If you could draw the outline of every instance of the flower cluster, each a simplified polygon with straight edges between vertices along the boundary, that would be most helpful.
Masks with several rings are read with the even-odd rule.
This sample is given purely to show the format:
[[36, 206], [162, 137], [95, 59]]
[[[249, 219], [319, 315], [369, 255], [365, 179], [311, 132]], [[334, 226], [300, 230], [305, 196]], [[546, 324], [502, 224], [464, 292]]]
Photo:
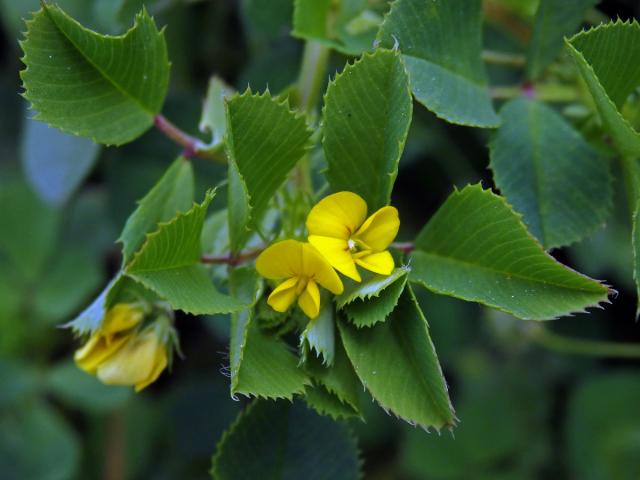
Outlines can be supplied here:
[[161, 316], [149, 325], [143, 325], [144, 313], [141, 309], [131, 304], [119, 303], [108, 310], [99, 329], [93, 333], [86, 343], [75, 354], [76, 365], [90, 374], [96, 375], [99, 380], [108, 385], [131, 385], [138, 392], [156, 380], [168, 364], [171, 351], [168, 339], [172, 328], [167, 318]]
[[378, 274], [390, 275], [394, 268], [394, 260], [387, 248], [396, 237], [400, 223], [397, 209], [390, 206], [382, 207], [367, 218], [367, 203], [356, 193], [344, 191], [327, 196], [314, 206], [307, 217], [308, 243], [292, 240], [280, 241], [267, 248], [257, 259], [256, 268], [263, 277], [279, 282], [266, 301], [276, 311], [285, 313], [297, 298], [299, 307], [309, 318], [314, 319], [320, 312], [320, 296], [319, 285], [337, 295], [343, 292], [343, 284], [335, 270], [357, 282], [362, 281], [357, 266]]

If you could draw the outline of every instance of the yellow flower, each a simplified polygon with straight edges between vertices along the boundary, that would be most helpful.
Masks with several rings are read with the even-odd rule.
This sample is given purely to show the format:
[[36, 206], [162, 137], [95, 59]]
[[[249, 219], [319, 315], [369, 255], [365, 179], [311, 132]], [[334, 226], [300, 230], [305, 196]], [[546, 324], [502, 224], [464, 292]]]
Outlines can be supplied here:
[[91, 374], [95, 374], [99, 365], [118, 350], [128, 338], [127, 333], [141, 322], [144, 315], [142, 310], [123, 303], [124, 304], [117, 304], [108, 311], [105, 316], [101, 326], [89, 339], [83, 347], [76, 351], [74, 358], [79, 367]]
[[317, 317], [320, 309], [320, 293], [318, 284], [335, 294], [342, 294], [343, 288], [341, 280], [329, 264], [315, 248], [309, 244], [293, 240], [284, 240], [272, 245], [259, 255], [256, 261], [256, 269], [264, 278], [282, 281], [273, 291], [268, 298], [268, 304], [275, 310], [279, 312], [285, 312], [297, 298], [298, 304], [304, 313], [311, 319]]
[[308, 216], [306, 224], [309, 234], [308, 240], [327, 260], [335, 269], [358, 282], [362, 280], [355, 264], [378, 274], [389, 275], [394, 269], [394, 260], [387, 248], [396, 237], [400, 223], [397, 209], [390, 206], [382, 207], [367, 218], [367, 205], [360, 196], [352, 192], [343, 191], [326, 197], [313, 207]]
[[162, 325], [159, 320], [139, 334], [135, 329], [145, 317], [143, 311], [129, 304], [115, 304], [106, 314], [101, 326], [75, 354], [74, 358], [77, 365], [88, 373], [96, 375], [103, 383], [113, 385], [133, 385], [138, 392], [157, 379], [161, 372], [166, 368], [168, 360], [167, 348], [160, 338]]
[[134, 385], [137, 393], [156, 380], [168, 364], [167, 351], [155, 328], [149, 328], [141, 334], [130, 335], [120, 349], [100, 364], [97, 370], [97, 377], [104, 383], [108, 385]]

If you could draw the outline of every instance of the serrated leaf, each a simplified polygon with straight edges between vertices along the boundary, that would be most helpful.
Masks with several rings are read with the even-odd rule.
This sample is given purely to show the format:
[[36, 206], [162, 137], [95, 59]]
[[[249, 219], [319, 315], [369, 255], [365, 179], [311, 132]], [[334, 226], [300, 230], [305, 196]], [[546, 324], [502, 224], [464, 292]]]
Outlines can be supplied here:
[[319, 414], [329, 416], [335, 420], [346, 419], [360, 416], [358, 412], [350, 405], [341, 401], [337, 396], [329, 391], [323, 385], [316, 385], [312, 386], [307, 386], [305, 390], [304, 397], [305, 402]]
[[529, 79], [534, 79], [540, 76], [548, 65], [553, 62], [562, 49], [564, 35], [574, 33], [583, 19], [587, 10], [595, 5], [600, 0], [564, 0], [560, 2], [553, 0], [540, 0], [535, 16], [532, 32], [532, 36], [527, 54], [527, 61], [526, 74]]
[[383, 19], [374, 11], [369, 9], [369, 3], [365, 0], [295, 0], [294, 5], [293, 28], [292, 35], [302, 39], [317, 41], [345, 54], [350, 55], [358, 55], [373, 46], [378, 26]]
[[306, 151], [310, 134], [304, 118], [290, 110], [287, 103], [273, 99], [268, 91], [263, 94], [253, 94], [248, 90], [241, 95], [236, 95], [227, 101], [227, 123], [226, 146], [229, 162], [229, 218], [231, 246], [234, 252], [239, 251], [246, 241], [249, 233], [249, 227], [259, 225], [271, 199], [285, 180], [287, 175]]
[[338, 309], [342, 309], [347, 305], [357, 300], [367, 300], [379, 296], [381, 292], [401, 278], [405, 276], [411, 269], [407, 267], [401, 267], [393, 270], [390, 275], [371, 274], [364, 271], [362, 282], [356, 282], [349, 279], [344, 279], [344, 290], [342, 294], [336, 297], [336, 304]]
[[[292, 399], [294, 394], [302, 393], [309, 381], [306, 375], [298, 366], [298, 359], [279, 338], [267, 335], [260, 330], [253, 317], [253, 309], [249, 307], [232, 315], [230, 349], [231, 395], [240, 394], [253, 397]], [[246, 305], [252, 306], [259, 296], [260, 280], [254, 268], [234, 269], [230, 279], [230, 287], [233, 294]]]
[[380, 322], [384, 322], [395, 308], [405, 287], [407, 279], [407, 275], [403, 275], [381, 291], [377, 296], [373, 296], [366, 299], [356, 299], [343, 307], [342, 311], [354, 325], [360, 328], [366, 327], [370, 327]]
[[353, 365], [356, 373], [365, 387], [382, 407], [391, 411], [399, 417], [413, 424], [417, 424], [425, 428], [434, 427], [438, 430], [455, 425], [455, 416], [447, 391], [447, 387], [429, 334], [427, 322], [409, 286], [403, 293], [396, 308], [387, 321], [365, 329], [359, 329], [345, 321], [338, 322], [339, 327], [347, 354]]
[[151, 126], [164, 101], [169, 81], [169, 62], [163, 33], [158, 31], [154, 22], [144, 9], [136, 16], [134, 26], [122, 36], [106, 36], [86, 29], [53, 4], [43, 3], [41, 8], [28, 23], [28, 29], [22, 46], [24, 53], [23, 61], [27, 68], [21, 72], [26, 97], [37, 112], [36, 118], [67, 133], [87, 137], [98, 143], [120, 145], [135, 139]]
[[360, 471], [357, 446], [346, 425], [318, 415], [298, 402], [292, 404], [288, 402], [256, 401], [247, 408], [223, 436], [212, 459], [211, 475], [214, 480], [253, 480], [259, 478], [278, 480], [296, 480], [303, 478], [310, 480], [352, 480], [360, 478]]
[[324, 364], [328, 366], [332, 365], [334, 359], [335, 349], [335, 330], [334, 309], [333, 304], [328, 297], [323, 295], [319, 314], [315, 319], [309, 320], [307, 326], [299, 338], [303, 349], [308, 348], [311, 354], [315, 353], [318, 357], [322, 356]]
[[315, 384], [322, 385], [327, 391], [335, 396], [341, 403], [346, 404], [355, 412], [359, 415], [360, 409], [360, 398], [358, 392], [360, 386], [360, 382], [354, 371], [353, 367], [344, 349], [343, 343], [339, 335], [335, 336], [335, 352], [333, 365], [328, 366], [323, 364], [318, 357], [308, 356], [304, 365], [305, 370], [313, 380]]
[[410, 280], [421, 284], [434, 292], [484, 304], [504, 311], [525, 320], [546, 320], [577, 312], [606, 301], [609, 291], [607, 287], [562, 265], [544, 251], [541, 245], [529, 234], [521, 220], [504, 199], [477, 185], [470, 185], [459, 191], [455, 191], [440, 208], [420, 233], [415, 242], [416, 251], [411, 255]]
[[24, 131], [22, 139], [22, 150], [21, 163], [26, 176], [33, 188], [42, 200], [55, 207], [65, 204], [90, 172], [98, 158], [100, 147], [87, 139], [64, 134], [37, 121], [26, 119], [24, 126]]
[[399, 160], [403, 150], [412, 116], [412, 105], [407, 75], [399, 54], [389, 50], [380, 49], [372, 54], [366, 54], [354, 64], [348, 65], [330, 84], [327, 90], [323, 112], [324, 133], [323, 146], [328, 168], [326, 175], [330, 185], [334, 191], [351, 191], [357, 193], [367, 202], [370, 212], [388, 204], [397, 172]]
[[640, 136], [622, 116], [619, 110], [632, 90], [640, 83], [640, 49], [636, 48], [640, 41], [640, 26], [635, 20], [629, 24], [621, 21], [612, 22], [578, 34], [566, 41], [568, 49], [576, 62], [579, 71], [593, 98], [605, 129], [610, 136], [616, 149], [625, 157], [636, 158], [640, 155]]
[[490, 145], [491, 165], [496, 185], [518, 212], [522, 213], [530, 232], [535, 235], [546, 249], [567, 245], [580, 239], [605, 223], [611, 207], [613, 198], [609, 161], [585, 141], [580, 134], [557, 113], [542, 103], [518, 98], [507, 103], [500, 112], [502, 123]]
[[218, 76], [213, 76], [210, 80], [199, 124], [199, 128], [201, 132], [211, 134], [211, 140], [208, 149], [218, 149], [223, 143], [226, 132], [226, 122], [227, 124], [225, 105], [225, 100], [235, 93], [234, 89], [229, 86]]
[[215, 192], [209, 191], [201, 204], [195, 204], [187, 213], [180, 213], [170, 222], [160, 224], [158, 230], [148, 235], [145, 242], [125, 270], [125, 274], [138, 281], [167, 301], [173, 308], [197, 315], [206, 314], [227, 313], [239, 310], [244, 307], [243, 303], [236, 299], [221, 293], [215, 288], [205, 267], [200, 264], [200, 241], [205, 214]]
[[126, 266], [132, 259], [134, 254], [144, 242], [146, 234], [156, 229], [159, 223], [169, 221], [179, 212], [184, 212], [192, 206], [194, 198], [194, 177], [191, 163], [183, 157], [179, 157], [172, 164], [167, 171], [139, 203], [137, 208], [128, 219], [118, 241], [123, 243], [123, 265]]
[[480, 0], [466, 0], [462, 2], [454, 0], [395, 0], [380, 29], [377, 38], [383, 46], [390, 47], [397, 45], [402, 54], [410, 79], [412, 91], [417, 101], [446, 121], [457, 124], [489, 128], [498, 126], [499, 118], [493, 108], [488, 88], [486, 74], [481, 57], [482, 45], [482, 9]]

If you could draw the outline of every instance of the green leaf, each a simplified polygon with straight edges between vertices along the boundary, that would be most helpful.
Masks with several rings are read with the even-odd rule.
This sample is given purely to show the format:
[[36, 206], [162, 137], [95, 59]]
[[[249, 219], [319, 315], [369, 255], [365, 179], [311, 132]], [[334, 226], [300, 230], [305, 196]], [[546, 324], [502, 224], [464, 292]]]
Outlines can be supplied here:
[[172, 307], [195, 315], [206, 314], [227, 313], [241, 309], [244, 305], [237, 300], [216, 290], [205, 267], [200, 264], [200, 241], [204, 219], [208, 205], [216, 193], [210, 190], [201, 204], [195, 204], [187, 213], [180, 213], [170, 222], [160, 224], [158, 230], [148, 235], [145, 242], [126, 269], [125, 273], [141, 283], [167, 301]]
[[493, 108], [488, 88], [486, 74], [481, 57], [482, 45], [482, 9], [480, 0], [466, 0], [462, 2], [451, 0], [395, 0], [378, 33], [378, 39], [383, 46], [391, 47], [397, 44], [403, 56], [416, 100], [444, 120], [457, 124], [489, 128], [498, 126], [500, 120]]
[[84, 411], [98, 413], [108, 412], [123, 406], [132, 395], [131, 388], [116, 386], [108, 386], [101, 383], [96, 377], [81, 370], [72, 362], [68, 361], [53, 366], [49, 372], [46, 381], [47, 386], [51, 393], [70, 406]]
[[309, 320], [307, 326], [299, 338], [304, 351], [306, 350], [315, 351], [318, 357], [322, 356], [324, 364], [329, 366], [333, 363], [335, 351], [335, 325], [333, 304], [328, 297], [323, 296], [320, 313], [315, 319]]
[[407, 267], [394, 268], [390, 275], [382, 275], [363, 272], [363, 278], [361, 282], [356, 282], [349, 279], [344, 279], [344, 289], [343, 293], [336, 297], [336, 306], [340, 309], [359, 300], [368, 300], [377, 297], [388, 287], [393, 284], [399, 279], [403, 278], [411, 270]]
[[629, 371], [595, 377], [580, 385], [573, 395], [568, 406], [568, 416], [565, 428], [568, 447], [567, 459], [574, 477], [589, 480], [602, 480], [611, 478], [630, 479], [636, 478], [640, 472], [638, 460], [640, 456], [640, 419], [635, 408], [640, 400], [640, 376]]
[[389, 203], [392, 189], [397, 173], [398, 163], [403, 150], [412, 116], [412, 105], [407, 75], [399, 54], [389, 50], [380, 49], [372, 54], [366, 54], [354, 64], [348, 66], [332, 81], [327, 89], [323, 113], [324, 123], [323, 147], [328, 167], [326, 175], [330, 185], [334, 191], [349, 190], [363, 197], [371, 212]]
[[254, 320], [252, 306], [261, 293], [260, 280], [254, 268], [243, 268], [233, 270], [230, 280], [231, 293], [250, 307], [232, 314], [230, 349], [231, 395], [240, 394], [268, 398], [283, 398], [292, 399], [294, 394], [302, 393], [309, 381], [306, 375], [298, 366], [298, 359], [281, 340], [262, 332]]
[[304, 395], [305, 402], [319, 414], [329, 416], [335, 420], [346, 419], [360, 416], [358, 412], [350, 405], [342, 401], [334, 394], [327, 390], [327, 388], [321, 385], [314, 385], [313, 387], [309, 386], [306, 387]]
[[638, 210], [640, 198], [640, 167], [637, 162], [640, 155], [640, 135], [621, 114], [620, 110], [629, 95], [640, 83], [640, 50], [636, 47], [640, 41], [640, 25], [634, 20], [628, 24], [619, 20], [578, 34], [566, 41], [569, 51], [576, 61], [579, 70], [592, 96], [606, 132], [610, 137], [616, 149], [622, 156], [623, 169], [633, 226], [632, 241], [634, 252], [634, 273], [639, 301], [636, 314], [640, 316], [640, 244], [637, 232]]
[[211, 134], [210, 149], [217, 149], [223, 144], [225, 133], [226, 135], [227, 124], [225, 104], [225, 100], [236, 92], [230, 87], [218, 76], [212, 76], [210, 80], [199, 124], [199, 128], [202, 133], [207, 133]]
[[346, 425], [318, 415], [298, 402], [292, 404], [287, 402], [257, 401], [249, 406], [222, 437], [212, 461], [211, 476], [216, 480], [253, 480], [257, 478], [275, 480], [352, 480], [360, 478], [360, 465], [356, 443]]
[[578, 34], [566, 41], [568, 49], [576, 62], [578, 69], [592, 96], [605, 129], [610, 136], [616, 149], [625, 157], [637, 158], [640, 154], [640, 136], [622, 116], [619, 110], [632, 90], [640, 84], [640, 49], [634, 47], [640, 42], [640, 26], [635, 20], [630, 23], [619, 21], [606, 24]]
[[612, 204], [613, 194], [608, 159], [588, 144], [577, 131], [552, 109], [541, 103], [518, 98], [507, 103], [500, 112], [502, 123], [490, 145], [491, 165], [496, 185], [518, 212], [522, 213], [529, 230], [535, 235], [546, 249], [567, 245], [581, 239], [606, 222]]
[[231, 246], [234, 252], [239, 251], [247, 240], [250, 228], [258, 225], [267, 208], [270, 201], [285, 180], [288, 173], [307, 150], [310, 133], [303, 116], [297, 114], [290, 110], [286, 102], [273, 99], [268, 91], [261, 95], [252, 93], [248, 90], [241, 95], [236, 95], [227, 101], [227, 127], [226, 144], [229, 161], [229, 218]]
[[542, 75], [547, 66], [555, 60], [562, 48], [564, 36], [569, 33], [574, 33], [581, 23], [587, 10], [594, 6], [599, 0], [564, 0], [560, 2], [553, 0], [540, 0], [536, 13], [532, 32], [532, 36], [527, 55], [527, 63], [526, 74], [529, 79], [534, 79]]
[[169, 65], [163, 32], [158, 31], [154, 22], [144, 9], [136, 16], [134, 26], [122, 36], [105, 36], [86, 29], [53, 4], [42, 3], [42, 7], [27, 24], [28, 28], [25, 39], [21, 44], [24, 54], [23, 61], [27, 68], [21, 72], [26, 97], [38, 113], [35, 118], [68, 133], [90, 138], [97, 143], [120, 145], [137, 138], [153, 124], [154, 117], [161, 109], [167, 90], [169, 78]]
[[322, 363], [319, 358], [311, 356], [307, 357], [304, 364], [305, 370], [314, 381], [315, 386], [321, 385], [341, 403], [346, 405], [359, 415], [360, 409], [360, 399], [359, 394], [360, 382], [346, 353], [340, 336], [335, 336], [335, 351], [333, 364], [329, 366]]
[[[80, 460], [80, 444], [76, 435], [61, 415], [45, 403], [39, 401], [28, 403], [16, 411], [5, 411], [0, 425], [0, 468], [3, 478], [13, 479], [62, 480], [77, 477]], [[37, 456], [32, 452], [38, 452]]]
[[29, 182], [40, 198], [50, 205], [58, 207], [66, 203], [72, 195], [85, 179], [97, 161], [100, 147], [87, 139], [67, 135], [47, 126], [43, 123], [27, 119], [24, 124], [24, 131], [22, 139], [22, 153], [21, 160], [24, 172]]
[[470, 185], [459, 191], [455, 191], [420, 232], [415, 242], [416, 250], [411, 256], [410, 280], [420, 283], [434, 292], [484, 304], [504, 311], [522, 319], [546, 320], [577, 312], [606, 301], [609, 291], [607, 287], [562, 265], [544, 251], [541, 245], [529, 234], [521, 220], [504, 199], [477, 185]]
[[293, 29], [292, 35], [298, 38], [320, 42], [342, 53], [349, 55], [358, 55], [372, 47], [378, 27], [382, 19], [376, 12], [368, 8], [370, 3], [365, 0], [295, 0], [294, 6]]
[[342, 310], [353, 324], [359, 328], [366, 327], [370, 327], [380, 322], [384, 322], [395, 308], [401, 295], [404, 290], [408, 276], [406, 274], [392, 282], [389, 286], [380, 291], [377, 295], [373, 295], [366, 299], [356, 299], [342, 308]]
[[455, 415], [447, 392], [447, 388], [434, 347], [429, 335], [427, 322], [410, 288], [407, 288], [400, 298], [398, 305], [387, 321], [368, 328], [359, 329], [344, 321], [338, 323], [347, 354], [352, 363], [359, 378], [380, 405], [406, 421], [427, 428], [432, 426], [439, 430], [443, 427], [452, 427], [455, 422]]
[[123, 243], [123, 265], [125, 266], [132, 260], [133, 256], [144, 242], [146, 234], [156, 229], [159, 223], [169, 221], [179, 212], [188, 210], [192, 205], [194, 198], [194, 177], [191, 163], [183, 157], [179, 157], [172, 164], [167, 171], [139, 203], [137, 208], [128, 219], [118, 241]]

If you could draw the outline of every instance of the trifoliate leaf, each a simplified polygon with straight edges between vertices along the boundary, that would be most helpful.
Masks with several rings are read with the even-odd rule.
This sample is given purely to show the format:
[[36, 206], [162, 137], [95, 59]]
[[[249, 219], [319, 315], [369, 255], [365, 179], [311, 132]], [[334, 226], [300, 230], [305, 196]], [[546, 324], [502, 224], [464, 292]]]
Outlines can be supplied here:
[[21, 72], [26, 97], [38, 113], [35, 118], [68, 133], [90, 138], [97, 143], [120, 145], [137, 138], [153, 124], [155, 115], [160, 111], [167, 91], [169, 76], [169, 65], [163, 32], [158, 31], [154, 22], [144, 8], [136, 17], [134, 26], [122, 36], [101, 35], [83, 27], [54, 4], [43, 3], [41, 8], [27, 24], [28, 29], [22, 45], [26, 69]]
[[499, 125], [499, 119], [493, 108], [487, 84], [487, 80], [481, 55], [482, 47], [482, 8], [480, 0], [457, 1], [453, 0], [395, 0], [380, 29], [377, 38], [383, 46], [398, 48], [403, 55], [415, 99], [441, 118], [451, 123], [489, 128]]
[[191, 163], [183, 157], [178, 157], [162, 177], [139, 203], [137, 208], [128, 219], [118, 241], [123, 243], [123, 265], [127, 266], [134, 254], [144, 242], [146, 234], [156, 229], [159, 223], [169, 221], [179, 212], [183, 212], [191, 208], [194, 198], [194, 181]]
[[230, 349], [231, 395], [240, 394], [253, 397], [292, 399], [294, 394], [300, 394], [309, 383], [307, 376], [298, 366], [298, 359], [279, 338], [262, 333], [253, 316], [254, 312], [251, 307], [259, 296], [260, 280], [254, 268], [242, 268], [233, 270], [230, 280], [231, 293], [248, 307], [232, 315]]
[[366, 200], [370, 213], [389, 203], [392, 190], [412, 115], [412, 105], [407, 75], [399, 53], [381, 49], [372, 54], [366, 54], [356, 63], [349, 65], [332, 81], [327, 89], [323, 113], [324, 131], [323, 146], [328, 168], [326, 175], [330, 185], [334, 191], [353, 191]]
[[160, 224], [158, 230], [148, 235], [145, 242], [126, 269], [125, 273], [155, 292], [173, 307], [195, 315], [203, 314], [227, 313], [242, 309], [245, 305], [238, 300], [217, 291], [212, 282], [205, 267], [200, 264], [200, 241], [204, 219], [207, 208], [215, 193], [210, 190], [201, 204], [195, 204], [187, 213], [180, 213], [169, 222]]
[[380, 322], [384, 322], [395, 308], [401, 295], [404, 290], [407, 279], [406, 273], [379, 292], [378, 296], [372, 296], [366, 299], [356, 299], [342, 308], [342, 311], [353, 324], [358, 327], [370, 327]]
[[282, 401], [275, 402], [262, 400], [254, 402], [244, 411], [222, 437], [212, 461], [211, 475], [214, 480], [253, 480], [258, 478], [277, 480], [353, 480], [361, 477], [357, 445], [346, 425], [318, 415], [300, 402], [291, 403]]
[[386, 322], [377, 324], [372, 327], [359, 329], [346, 321], [338, 322], [346, 352], [363, 384], [380, 405], [406, 421], [426, 428], [433, 427], [439, 430], [443, 427], [451, 427], [455, 422], [455, 417], [437, 356], [429, 335], [427, 322], [409, 286], [403, 293], [397, 307]]
[[607, 300], [609, 288], [562, 265], [544, 251], [541, 245], [529, 234], [521, 220], [504, 199], [477, 185], [470, 185], [459, 191], [455, 191], [430, 220], [417, 237], [410, 262], [412, 269], [409, 278], [435, 292], [485, 304], [526, 320], [546, 320], [581, 311]]
[[393, 270], [390, 275], [383, 275], [363, 272], [363, 277], [361, 282], [356, 282], [349, 279], [344, 279], [344, 290], [342, 294], [336, 297], [336, 304], [339, 309], [343, 309], [347, 305], [358, 300], [366, 300], [377, 297], [388, 287], [393, 284], [399, 279], [403, 278], [411, 269], [407, 267], [401, 267]]
[[329, 391], [323, 385], [315, 385], [305, 387], [304, 399], [307, 404], [317, 412], [322, 415], [326, 415], [336, 420], [358, 417], [359, 413], [350, 405], [341, 401], [337, 396]]
[[227, 123], [226, 144], [229, 161], [229, 203], [228, 208], [230, 237], [232, 249], [235, 253], [242, 248], [249, 235], [249, 227], [259, 225], [268, 205], [275, 193], [285, 180], [287, 175], [306, 151], [310, 135], [304, 117], [291, 111], [286, 103], [273, 99], [268, 91], [261, 95], [252, 93], [248, 90], [241, 95], [236, 95], [227, 101]]
[[611, 208], [613, 197], [609, 161], [585, 141], [580, 134], [557, 113], [542, 103], [518, 98], [506, 104], [500, 112], [502, 123], [491, 143], [491, 164], [496, 185], [517, 211], [523, 214], [524, 220], [530, 230], [546, 249], [567, 245], [582, 238], [604, 224]]

